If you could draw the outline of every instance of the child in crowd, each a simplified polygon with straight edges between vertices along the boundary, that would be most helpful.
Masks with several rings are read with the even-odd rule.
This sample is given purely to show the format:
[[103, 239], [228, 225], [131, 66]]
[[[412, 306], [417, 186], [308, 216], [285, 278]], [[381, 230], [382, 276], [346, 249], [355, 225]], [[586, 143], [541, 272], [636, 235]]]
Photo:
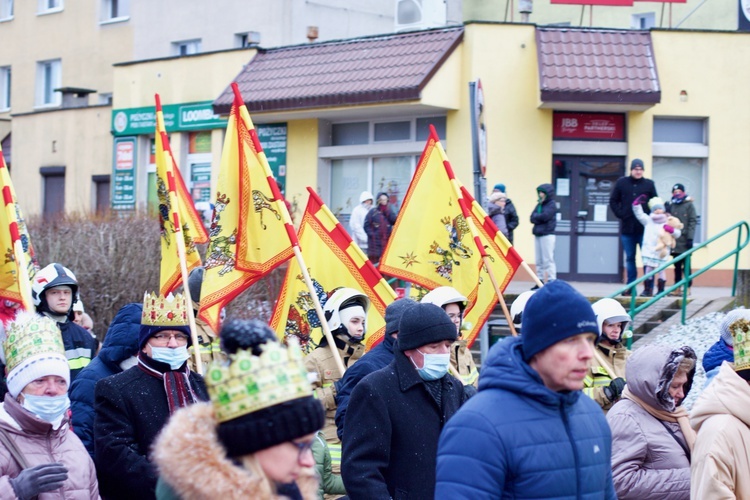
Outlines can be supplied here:
[[[641, 195], [633, 201], [632, 209], [636, 218], [644, 227], [644, 235], [641, 249], [645, 275], [666, 263], [668, 257], [662, 257], [656, 248], [662, 230], [672, 234], [677, 240], [681, 235], [681, 231], [667, 224], [667, 216], [664, 203], [659, 197], [652, 197], [648, 202], [650, 214], [646, 216], [641, 205], [646, 195]], [[640, 296], [651, 297], [654, 293], [654, 277], [644, 281], [644, 289]], [[658, 286], [657, 293], [663, 292], [666, 282], [666, 271], [661, 271], [658, 276]]]

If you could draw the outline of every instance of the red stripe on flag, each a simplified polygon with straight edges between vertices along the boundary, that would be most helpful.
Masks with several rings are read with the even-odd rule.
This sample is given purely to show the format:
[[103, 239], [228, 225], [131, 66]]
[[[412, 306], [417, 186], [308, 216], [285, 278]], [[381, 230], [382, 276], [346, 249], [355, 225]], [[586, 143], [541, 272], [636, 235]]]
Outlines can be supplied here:
[[444, 160], [443, 163], [444, 166], [449, 179], [451, 180], [455, 180], [455, 177], [454, 172], [450, 163], [448, 160]]
[[20, 235], [17, 222], [12, 222], [9, 226], [11, 237], [11, 241], [14, 243], [19, 240], [20, 240]]
[[352, 240], [348, 236], [339, 223], [337, 223], [333, 231], [329, 232], [329, 235], [334, 242], [341, 250], [346, 251], [350, 245]]
[[167, 172], [167, 180], [168, 188], [170, 192], [175, 193], [175, 181], [174, 176], [172, 172]]
[[160, 96], [157, 92], [155, 95], [155, 102], [156, 110], [157, 112], [162, 111]]
[[13, 199], [11, 191], [10, 186], [4, 186], [3, 189], [3, 195], [4, 205], [8, 205], [13, 203]]
[[518, 254], [514, 247], [510, 247], [508, 251], [506, 256], [506, 260], [510, 263], [514, 270], [518, 268], [521, 264], [523, 262], [523, 258]]
[[176, 232], [180, 232], [181, 230], [182, 224], [181, 224], [179, 215], [176, 211], [174, 212], [173, 213], [173, 218], [175, 227], [174, 230]]
[[292, 246], [299, 247], [299, 242], [293, 225], [291, 224], [286, 223], [285, 226], [286, 231]]
[[382, 277], [376, 270], [372, 263], [368, 260], [362, 268], [360, 268], [360, 272], [363, 277], [370, 288], [374, 288], [380, 281]]
[[488, 255], [484, 246], [483, 245], [479, 236], [475, 236], [474, 239], [476, 245], [478, 249], [481, 256], [483, 257], [488, 256]]

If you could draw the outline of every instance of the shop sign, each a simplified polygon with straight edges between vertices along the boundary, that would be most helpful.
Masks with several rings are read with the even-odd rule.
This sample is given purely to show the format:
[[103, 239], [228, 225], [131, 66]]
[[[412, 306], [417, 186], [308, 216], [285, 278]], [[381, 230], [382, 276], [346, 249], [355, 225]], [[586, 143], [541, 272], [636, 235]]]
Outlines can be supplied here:
[[[227, 124], [227, 119], [213, 113], [212, 101], [203, 101], [203, 102], [163, 105], [163, 110], [166, 132], [197, 130], [204, 130], [216, 128], [225, 128]], [[115, 136], [147, 134], [154, 134], [156, 123], [155, 106], [118, 109], [112, 110], [112, 131]]]
[[282, 194], [285, 194], [287, 146], [287, 123], [256, 125], [256, 130], [258, 137], [275, 179]]
[[136, 141], [136, 137], [120, 137], [114, 139], [114, 159], [113, 163], [114, 167], [113, 178], [112, 208], [115, 210], [135, 210], [135, 173]]
[[625, 141], [625, 118], [623, 114], [555, 112], [553, 118], [553, 139], [562, 140], [592, 140]]

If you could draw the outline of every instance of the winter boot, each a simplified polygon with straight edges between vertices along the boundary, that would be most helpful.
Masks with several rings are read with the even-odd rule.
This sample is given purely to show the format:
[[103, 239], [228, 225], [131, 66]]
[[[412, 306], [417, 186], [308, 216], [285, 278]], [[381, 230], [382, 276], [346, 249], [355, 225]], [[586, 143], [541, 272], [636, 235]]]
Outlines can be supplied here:
[[640, 295], [640, 296], [645, 297], [652, 297], [653, 295], [654, 278], [651, 278], [644, 281], [644, 289]]
[[666, 280], [662, 279], [658, 279], [657, 284], [657, 294], [663, 292], [665, 288]]

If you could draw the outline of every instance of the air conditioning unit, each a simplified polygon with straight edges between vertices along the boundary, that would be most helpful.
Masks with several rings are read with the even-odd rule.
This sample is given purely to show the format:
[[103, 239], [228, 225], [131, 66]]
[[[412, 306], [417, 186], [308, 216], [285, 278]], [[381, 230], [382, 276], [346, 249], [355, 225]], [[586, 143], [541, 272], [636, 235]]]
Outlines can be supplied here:
[[447, 8], [445, 0], [397, 0], [396, 4], [395, 21], [395, 32], [422, 29], [445, 26], [447, 19]]

